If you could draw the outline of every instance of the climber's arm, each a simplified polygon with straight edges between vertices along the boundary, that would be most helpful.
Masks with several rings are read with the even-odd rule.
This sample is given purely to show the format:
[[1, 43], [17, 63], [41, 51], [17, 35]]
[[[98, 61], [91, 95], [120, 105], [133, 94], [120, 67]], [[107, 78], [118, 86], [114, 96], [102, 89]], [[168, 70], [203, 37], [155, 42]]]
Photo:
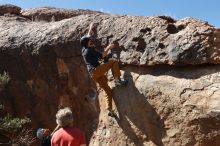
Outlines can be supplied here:
[[102, 54], [103, 59], [108, 53], [108, 51], [116, 47], [116, 45], [114, 44], [109, 44], [104, 50], [104, 51]]
[[92, 31], [93, 23], [91, 23], [89, 29], [87, 36], [91, 36], [92, 35]]
[[86, 35], [91, 36], [93, 35], [91, 34], [93, 34], [97, 27], [97, 23], [91, 23], [89, 29], [88, 34]]

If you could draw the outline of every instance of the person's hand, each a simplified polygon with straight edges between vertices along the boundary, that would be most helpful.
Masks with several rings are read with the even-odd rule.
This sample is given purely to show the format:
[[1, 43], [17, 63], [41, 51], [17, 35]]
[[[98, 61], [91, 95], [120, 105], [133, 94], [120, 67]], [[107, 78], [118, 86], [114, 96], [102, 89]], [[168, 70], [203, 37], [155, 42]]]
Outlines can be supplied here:
[[109, 43], [109, 47], [112, 48], [110, 49], [117, 48], [119, 47], [119, 43], [117, 41], [113, 41], [110, 45]]
[[114, 44], [109, 44], [108, 47], [110, 49], [112, 49], [116, 47], [116, 45]]
[[94, 23], [92, 22], [89, 27], [89, 30], [87, 35], [90, 36], [94, 35], [96, 32], [97, 23]]
[[95, 31], [97, 27], [98, 24], [97, 23], [93, 23], [93, 21], [90, 25], [90, 30]]
[[92, 29], [94, 25], [93, 21], [90, 25], [89, 29], [92, 30]]

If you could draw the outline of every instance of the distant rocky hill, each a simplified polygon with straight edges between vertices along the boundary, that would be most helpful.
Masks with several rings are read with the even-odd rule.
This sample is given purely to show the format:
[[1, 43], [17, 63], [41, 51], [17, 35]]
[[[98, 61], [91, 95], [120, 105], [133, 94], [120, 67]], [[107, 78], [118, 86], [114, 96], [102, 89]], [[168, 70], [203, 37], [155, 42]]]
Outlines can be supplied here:
[[[45, 7], [25, 10], [13, 5], [0, 5], [0, 73], [8, 72], [11, 79], [5, 89], [0, 92], [0, 103], [4, 104], [9, 112], [16, 116], [26, 116], [31, 119], [33, 128], [46, 127], [53, 129], [55, 125], [55, 113], [60, 107], [70, 106], [73, 111], [76, 125], [86, 132], [88, 144], [92, 146], [101, 146], [105, 145], [114, 146], [118, 145], [123, 146], [127, 145], [142, 146], [175, 146], [189, 146], [193, 145], [206, 146], [217, 146], [220, 142], [220, 37], [220, 30], [198, 19], [190, 18], [175, 20], [167, 16], [152, 16], [146, 17], [140, 16], [116, 15], [87, 10], [69, 10]], [[129, 81], [128, 86], [116, 88], [112, 81], [112, 76], [109, 72], [110, 85], [114, 92], [114, 109], [120, 118], [116, 119], [107, 117], [105, 112], [104, 92], [98, 88], [90, 78], [82, 58], [79, 40], [87, 31], [91, 22], [98, 23], [96, 38], [96, 46], [101, 49], [111, 42], [117, 40], [120, 46], [120, 57], [123, 76]], [[89, 96], [94, 87], [98, 93], [98, 98], [91, 100]]]

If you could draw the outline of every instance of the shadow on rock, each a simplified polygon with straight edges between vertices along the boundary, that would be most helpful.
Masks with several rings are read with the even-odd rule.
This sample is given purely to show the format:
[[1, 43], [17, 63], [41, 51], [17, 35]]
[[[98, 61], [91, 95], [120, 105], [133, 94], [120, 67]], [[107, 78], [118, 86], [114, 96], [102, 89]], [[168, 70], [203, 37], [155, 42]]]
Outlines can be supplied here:
[[164, 124], [160, 117], [154, 109], [149, 103], [147, 100], [147, 98], [140, 93], [135, 86], [131, 74], [126, 72], [125, 74], [125, 78], [129, 81], [129, 84], [125, 87], [118, 87], [113, 89], [115, 94], [114, 99], [119, 115], [119, 119], [117, 119], [119, 125], [123, 130], [123, 131], [129, 139], [133, 141], [135, 145], [142, 146], [144, 145], [144, 142], [146, 142], [150, 140], [155, 144], [158, 146], [163, 146], [162, 139], [162, 138], [165, 132], [164, 125]]
[[150, 74], [148, 75], [158, 76], [165, 75], [174, 77], [178, 78], [189, 79], [197, 79], [203, 76], [209, 75], [214, 73], [218, 73], [220, 70], [220, 65], [212, 64], [201, 64], [203, 65], [199, 65], [193, 66], [194, 65], [180, 66], [161, 65], [150, 66], [146, 67], [139, 67], [137, 68], [136, 66], [126, 65], [123, 66], [123, 69], [125, 69], [138, 74], [143, 75]]

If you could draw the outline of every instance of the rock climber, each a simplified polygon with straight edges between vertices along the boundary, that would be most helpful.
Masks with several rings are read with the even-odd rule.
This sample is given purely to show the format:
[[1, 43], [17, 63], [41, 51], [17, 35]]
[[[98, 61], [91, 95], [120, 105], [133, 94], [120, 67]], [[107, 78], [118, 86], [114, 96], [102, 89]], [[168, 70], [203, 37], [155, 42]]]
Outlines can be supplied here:
[[81, 47], [82, 45], [82, 54], [83, 58], [88, 70], [91, 77], [96, 83], [98, 83], [101, 88], [106, 92], [107, 96], [106, 101], [107, 99], [107, 104], [108, 116], [113, 116], [115, 115], [112, 109], [112, 102], [113, 94], [112, 90], [109, 86], [108, 84], [108, 80], [106, 76], [106, 74], [111, 68], [113, 76], [115, 80], [114, 81], [115, 85], [118, 86], [126, 85], [128, 82], [127, 80], [123, 79], [120, 78], [121, 75], [119, 65], [119, 61], [115, 59], [108, 60], [108, 61], [104, 63], [99, 63], [104, 60], [110, 50], [118, 47], [118, 43], [116, 42], [110, 44], [104, 49], [103, 53], [100, 53], [100, 52], [96, 50], [94, 43], [94, 39], [92, 39], [92, 32], [94, 35], [94, 30], [95, 32], [97, 25], [92, 24], [91, 22], [89, 29], [88, 34], [84, 36], [80, 39]]

